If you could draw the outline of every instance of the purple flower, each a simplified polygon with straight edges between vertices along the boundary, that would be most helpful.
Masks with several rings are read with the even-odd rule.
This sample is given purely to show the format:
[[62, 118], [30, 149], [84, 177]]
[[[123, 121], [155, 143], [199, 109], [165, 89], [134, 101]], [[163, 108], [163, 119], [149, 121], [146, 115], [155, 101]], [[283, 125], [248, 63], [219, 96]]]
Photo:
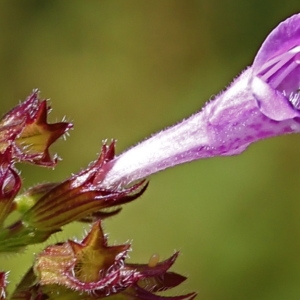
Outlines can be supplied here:
[[156, 134], [120, 155], [105, 166], [107, 171], [99, 174], [97, 179], [105, 186], [126, 185], [164, 169], [179, 164], [203, 158], [218, 156], [224, 156], [240, 154], [252, 143], [262, 139], [290, 133], [300, 132], [300, 13], [284, 21], [276, 27], [266, 39], [257, 54], [252, 66], [248, 67], [239, 77], [235, 79], [228, 89], [218, 95], [201, 110], [187, 119]]

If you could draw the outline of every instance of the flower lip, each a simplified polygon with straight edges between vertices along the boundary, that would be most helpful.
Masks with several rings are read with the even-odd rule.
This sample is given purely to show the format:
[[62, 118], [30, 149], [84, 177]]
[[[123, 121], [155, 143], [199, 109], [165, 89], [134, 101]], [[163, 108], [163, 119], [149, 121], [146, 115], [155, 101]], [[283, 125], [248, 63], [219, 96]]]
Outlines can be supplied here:
[[252, 92], [262, 113], [272, 120], [279, 121], [300, 117], [300, 52], [300, 14], [296, 14], [278, 25], [269, 35], [263, 44], [257, 54], [252, 67], [253, 72], [253, 76], [250, 82]]
[[265, 41], [262, 45], [255, 58], [253, 65], [253, 69], [255, 74], [259, 73], [260, 68], [271, 59], [284, 53], [300, 45], [300, 13], [287, 19], [278, 25], [269, 35]]

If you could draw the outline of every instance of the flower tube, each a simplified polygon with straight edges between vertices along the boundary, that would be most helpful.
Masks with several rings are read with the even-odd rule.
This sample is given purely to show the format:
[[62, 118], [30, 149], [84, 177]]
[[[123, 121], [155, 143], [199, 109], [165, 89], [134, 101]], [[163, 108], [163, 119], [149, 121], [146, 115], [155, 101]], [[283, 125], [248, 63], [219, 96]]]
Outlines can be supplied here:
[[156, 134], [121, 154], [105, 166], [107, 171], [98, 175], [98, 179], [106, 187], [111, 186], [126, 185], [169, 167], [195, 160], [217, 156], [225, 156], [241, 154], [251, 143], [264, 139], [290, 133], [299, 133], [300, 127], [300, 13], [279, 24], [266, 39], [257, 54], [253, 64], [240, 74], [226, 90], [218, 95], [198, 112], [183, 121]]

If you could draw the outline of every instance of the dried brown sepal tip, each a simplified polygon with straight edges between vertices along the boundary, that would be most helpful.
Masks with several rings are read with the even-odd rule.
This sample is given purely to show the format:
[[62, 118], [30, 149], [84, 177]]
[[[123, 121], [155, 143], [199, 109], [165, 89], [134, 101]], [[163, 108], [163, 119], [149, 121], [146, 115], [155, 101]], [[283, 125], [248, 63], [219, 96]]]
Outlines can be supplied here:
[[[176, 286], [186, 279], [185, 277], [168, 271], [175, 261], [179, 253], [176, 253], [168, 259], [151, 266], [147, 264], [127, 264], [125, 260], [131, 245], [129, 244], [114, 246], [108, 246], [99, 221], [94, 224], [91, 230], [85, 238], [80, 242], [68, 241], [68, 242], [47, 247], [44, 251], [37, 256], [34, 267], [34, 271], [38, 284], [34, 288], [36, 294], [43, 295], [54, 300], [56, 292], [62, 297], [67, 297], [74, 300], [81, 299], [97, 299], [110, 296], [117, 299], [145, 299], [149, 300], [172, 299], [176, 300], [187, 299], [193, 299], [197, 294], [192, 293], [181, 296], [171, 297], [162, 297], [156, 294]], [[33, 288], [28, 286], [29, 290]], [[20, 293], [20, 290], [15, 292]]]
[[[107, 217], [115, 214], [120, 210], [119, 206], [135, 199], [144, 193], [147, 187], [147, 182], [143, 180], [129, 187], [120, 187], [112, 189], [106, 189], [100, 186], [102, 183], [94, 179], [101, 173], [105, 174], [105, 164], [114, 158], [114, 150], [115, 144], [113, 141], [111, 144], [102, 146], [102, 151], [98, 159], [86, 169], [73, 176], [62, 183], [55, 186], [39, 199], [36, 202], [29, 210], [25, 212], [22, 218], [30, 227], [45, 231], [52, 231], [58, 229], [62, 226], [76, 220], [86, 221], [93, 221]], [[114, 208], [116, 210], [108, 211], [106, 210]]]
[[37, 165], [51, 167], [55, 166], [58, 156], [50, 157], [49, 148], [53, 142], [54, 142], [72, 128], [72, 124], [67, 122], [61, 122], [50, 124], [47, 123], [47, 116], [51, 109], [46, 100], [39, 100], [39, 90], [35, 90], [28, 98], [2, 117], [0, 121], [0, 153], [6, 152], [4, 151], [12, 144], [12, 156], [15, 161], [28, 162]]

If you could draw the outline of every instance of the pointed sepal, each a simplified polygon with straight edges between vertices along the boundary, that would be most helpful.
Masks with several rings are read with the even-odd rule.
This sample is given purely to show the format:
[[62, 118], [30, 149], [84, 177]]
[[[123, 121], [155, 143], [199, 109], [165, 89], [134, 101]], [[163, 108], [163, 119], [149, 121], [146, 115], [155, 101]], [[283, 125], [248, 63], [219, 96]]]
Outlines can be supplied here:
[[188, 300], [193, 299], [197, 294], [191, 293], [185, 295], [173, 297], [163, 297], [155, 294], [178, 285], [186, 279], [185, 277], [169, 271], [168, 270], [173, 264], [178, 256], [178, 252], [165, 261], [141, 265], [137, 264], [126, 264], [126, 260], [130, 244], [119, 245], [115, 246], [108, 246], [107, 241], [99, 221], [92, 226], [91, 230], [81, 242], [70, 241], [63, 243], [47, 247], [43, 252], [38, 255], [34, 267], [34, 272], [37, 279], [39, 292], [50, 299], [56, 299], [56, 295], [60, 295], [61, 299], [72, 299], [79, 300], [99, 299], [105, 297], [110, 297], [118, 299], [140, 299], [159, 300], [163, 299], [180, 300]]
[[40, 91], [34, 90], [32, 94], [23, 102], [6, 114], [0, 121], [0, 152], [4, 152], [9, 145], [13, 145], [13, 158], [18, 161], [27, 162], [38, 165], [53, 167], [56, 163], [58, 158], [56, 155], [52, 158], [49, 152], [49, 148], [53, 142], [54, 142], [72, 128], [72, 124], [67, 122], [61, 122], [50, 124], [47, 121], [47, 116], [51, 109], [48, 105], [47, 100], [40, 100], [38, 96]]

